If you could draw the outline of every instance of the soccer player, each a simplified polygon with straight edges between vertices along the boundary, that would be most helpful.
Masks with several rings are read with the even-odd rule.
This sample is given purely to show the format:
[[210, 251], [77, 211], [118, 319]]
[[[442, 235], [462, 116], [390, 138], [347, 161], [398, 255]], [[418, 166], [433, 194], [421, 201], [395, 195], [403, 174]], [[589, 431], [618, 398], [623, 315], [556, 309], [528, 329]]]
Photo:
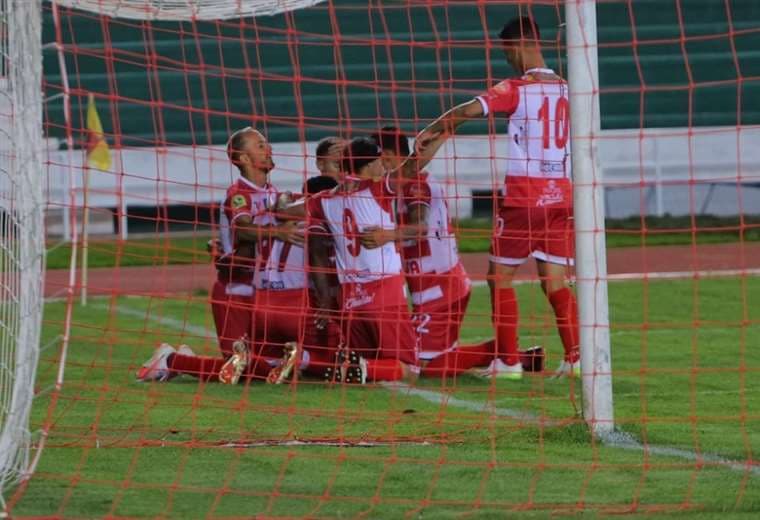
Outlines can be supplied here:
[[520, 78], [502, 81], [481, 95], [448, 111], [421, 132], [420, 137], [443, 133], [450, 135], [465, 121], [501, 113], [509, 117], [507, 130], [508, 160], [503, 201], [495, 222], [489, 266], [489, 284], [491, 288], [493, 317], [499, 356], [489, 367], [493, 374], [510, 379], [522, 379], [522, 367], [519, 361], [517, 340], [518, 306], [511, 280], [519, 266], [532, 256], [536, 260], [543, 290], [553, 308], [565, 353], [556, 375], [580, 375], [577, 305], [573, 292], [566, 285], [568, 269], [573, 263], [572, 189], [569, 156], [569, 110], [566, 82], [545, 64], [539, 44], [539, 28], [531, 18], [523, 17], [512, 20], [504, 26], [499, 36], [508, 62], [520, 74]]
[[[310, 291], [304, 247], [275, 237], [264, 237], [257, 241], [256, 247], [257, 265], [254, 277], [255, 296], [254, 313], [254, 351], [257, 355], [274, 356], [282, 355], [282, 349], [294, 341], [299, 347], [297, 351], [300, 372], [325, 378], [325, 371], [333, 366], [340, 339], [340, 333], [335, 324], [331, 323], [319, 328], [315, 324], [318, 317], [314, 312]], [[304, 187], [307, 192], [318, 192], [335, 185], [335, 181], [329, 177], [318, 176], [308, 180]], [[271, 210], [254, 216], [254, 224], [261, 226], [282, 224]], [[286, 349], [285, 355], [289, 358], [290, 351]]]
[[326, 176], [331, 178], [338, 182], [342, 181], [341, 171], [341, 160], [347, 141], [341, 138], [334, 136], [330, 136], [322, 139], [318, 142], [315, 154], [316, 156], [316, 166], [322, 176]]
[[[336, 188], [309, 200], [307, 204], [297, 203], [286, 206], [280, 210], [292, 218], [309, 217], [311, 234], [329, 235], [334, 244], [337, 272], [340, 283], [339, 295], [325, 293], [329, 283], [315, 283], [317, 298], [323, 318], [329, 317], [338, 307], [344, 331], [345, 348], [339, 352], [339, 372], [332, 377], [336, 380], [356, 382], [385, 380], [414, 379], [419, 371], [417, 365], [417, 344], [404, 294], [404, 282], [401, 273], [401, 259], [394, 243], [385, 243], [371, 249], [362, 246], [360, 236], [369, 229], [394, 234], [396, 227], [393, 206], [397, 187], [403, 179], [414, 176], [419, 169], [416, 159], [410, 160], [399, 169], [398, 176], [384, 173], [378, 144], [367, 138], [354, 138], [344, 152], [342, 163], [343, 182]], [[310, 253], [312, 273], [328, 273], [327, 262], [315, 263]], [[431, 157], [440, 145], [432, 143], [425, 149]], [[436, 139], [433, 133], [428, 139]]]
[[[426, 172], [420, 171], [414, 180], [404, 183], [401, 196], [398, 200], [399, 232], [397, 239], [402, 240], [402, 254], [405, 277], [410, 290], [417, 331], [420, 335], [420, 360], [429, 360], [457, 345], [461, 323], [470, 297], [471, 282], [460, 260], [455, 237], [450, 227], [450, 220], [444, 187], [429, 178]], [[395, 171], [407, 160], [410, 151], [407, 137], [394, 127], [385, 127], [373, 137], [380, 145], [382, 150], [381, 159], [386, 170]], [[363, 234], [363, 245], [371, 248], [372, 242]]]
[[[460, 260], [455, 237], [451, 228], [446, 194], [443, 186], [432, 180], [424, 170], [415, 179], [405, 183], [397, 203], [399, 222], [397, 236], [385, 239], [403, 241], [402, 256], [406, 280], [410, 290], [413, 307], [413, 321], [420, 340], [419, 358], [424, 364], [422, 376], [452, 376], [470, 369], [489, 365], [495, 356], [495, 344], [493, 340], [473, 345], [459, 345], [459, 336], [461, 325], [469, 302], [471, 282]], [[389, 171], [395, 171], [405, 163], [410, 151], [407, 137], [396, 127], [385, 127], [372, 138], [381, 145], [384, 168]], [[519, 353], [521, 362], [527, 370], [536, 371], [542, 366], [543, 351], [537, 347], [528, 351]], [[365, 231], [361, 239], [364, 247], [375, 247], [374, 239]]]
[[217, 380], [223, 383], [236, 384], [241, 376], [267, 378], [272, 368], [267, 361], [251, 354], [248, 343], [252, 335], [252, 307], [255, 247], [258, 239], [272, 235], [298, 243], [304, 241], [293, 223], [287, 223], [281, 226], [254, 226], [253, 217], [273, 204], [278, 194], [268, 185], [268, 174], [274, 167], [271, 148], [262, 134], [249, 127], [233, 133], [228, 142], [227, 151], [229, 159], [239, 169], [240, 177], [228, 188], [220, 219], [221, 254], [213, 253], [218, 275], [212, 291], [211, 304], [222, 358], [195, 356], [190, 348], [182, 345], [178, 351], [168, 344], [162, 344], [137, 373], [138, 380], [165, 380], [182, 373], [197, 376], [204, 380]]
[[[337, 188], [307, 201], [311, 232], [329, 234], [334, 244], [338, 277], [341, 285], [340, 310], [344, 333], [345, 351], [350, 357], [341, 360], [342, 372], [333, 376], [338, 381], [348, 378], [356, 382], [385, 380], [414, 379], [417, 373], [417, 344], [404, 292], [401, 259], [394, 243], [371, 249], [361, 246], [360, 235], [368, 226], [392, 231], [396, 228], [393, 204], [396, 194], [390, 177], [384, 173], [379, 146], [369, 138], [355, 138], [349, 143], [342, 162], [345, 179]], [[320, 305], [331, 297], [320, 295]]]

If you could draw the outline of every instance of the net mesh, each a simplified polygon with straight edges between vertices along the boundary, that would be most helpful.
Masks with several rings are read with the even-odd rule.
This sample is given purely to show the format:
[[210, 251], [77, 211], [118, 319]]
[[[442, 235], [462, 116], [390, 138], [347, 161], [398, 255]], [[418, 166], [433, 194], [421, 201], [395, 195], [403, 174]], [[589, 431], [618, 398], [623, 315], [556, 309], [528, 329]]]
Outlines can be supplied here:
[[[513, 282], [516, 300], [502, 291], [494, 319], [488, 281], [491, 237], [503, 222], [501, 190], [510, 154], [505, 116], [493, 115], [464, 123], [426, 168], [452, 221], [440, 234], [456, 240], [458, 251], [441, 253], [436, 262], [458, 257], [473, 284], [467, 301], [454, 273], [441, 277], [449, 304], [442, 310], [396, 304], [359, 312], [371, 293], [349, 293], [359, 311], [336, 313], [321, 337], [305, 289], [279, 293], [297, 278], [322, 268], [276, 243], [272, 229], [262, 230], [255, 260], [268, 285], [252, 297], [238, 286], [230, 294], [205, 248], [209, 239], [224, 237], [238, 203], [226, 191], [239, 177], [224, 148], [232, 132], [252, 124], [273, 145], [271, 183], [280, 191], [303, 192], [303, 182], [317, 175], [316, 146], [325, 137], [354, 138], [394, 125], [411, 137], [445, 111], [512, 75], [497, 36], [505, 22], [520, 14], [536, 18], [547, 68], [568, 76], [564, 1], [311, 2], [270, 2], [286, 9], [266, 17], [259, 2], [60, 1], [56, 26], [50, 2], [42, 5], [44, 56], [44, 130], [51, 143], [72, 141], [47, 152], [46, 229], [49, 246], [43, 344], [62, 335], [67, 341], [64, 386], [35, 400], [31, 424], [46, 431], [47, 443], [33, 477], [12, 492], [9, 508], [14, 517], [398, 517], [514, 514], [756, 512], [760, 503], [757, 331], [760, 324], [758, 126], [760, 8], [752, 2], [655, 0], [597, 2], [601, 132], [571, 134], [598, 147], [606, 210], [607, 275], [594, 283], [608, 282], [615, 431], [595, 438], [584, 420], [580, 378], [551, 379], [571, 328], [573, 284], [559, 296], [552, 277], [540, 276], [533, 258], [518, 269]], [[493, 360], [495, 323], [508, 329], [518, 313], [522, 380], [424, 373], [416, 380], [325, 383], [317, 369], [336, 338], [362, 349], [346, 334], [346, 319], [380, 325], [387, 341], [399, 347], [408, 320], [420, 337], [443, 320], [440, 346], [474, 347], [479, 369]], [[232, 386], [217, 382], [225, 355], [231, 355], [242, 330], [216, 329], [224, 319], [243, 325], [265, 357], [279, 360], [289, 340], [310, 346], [311, 365], [281, 385], [263, 383], [269, 363], [250, 368], [255, 380]], [[363, 249], [357, 214], [341, 210], [323, 228], [309, 228], [309, 237], [329, 235], [350, 253]], [[135, 374], [164, 342], [178, 350], [165, 362], [184, 374], [163, 382], [135, 383]], [[551, 148], [563, 139], [562, 112], [555, 103], [535, 115]], [[50, 350], [41, 358], [37, 389], [56, 383], [63, 352]], [[111, 159], [109, 166], [92, 161], [98, 134], [87, 120], [97, 112]], [[544, 371], [530, 373], [526, 351], [535, 344], [545, 351]], [[398, 366], [374, 363], [367, 369], [379, 379], [396, 379]], [[88, 275], [71, 277], [71, 252], [80, 266], [86, 234]], [[397, 207], [371, 215], [411, 218], [396, 199]], [[398, 241], [407, 261], [415, 250]], [[307, 244], [307, 253], [319, 254], [318, 242]], [[373, 266], [351, 276], [378, 274]], [[606, 233], [600, 221], [590, 233]], [[87, 288], [86, 307], [77, 297]], [[383, 254], [394, 257], [392, 241]]]
[[42, 220], [44, 205], [42, 195], [41, 95], [38, 87], [41, 83], [40, 14], [39, 2], [21, 2], [6, 0], [0, 3], [0, 128], [0, 271], [2, 275], [0, 309], [0, 501], [6, 487], [19, 479], [27, 469], [30, 444], [29, 421], [39, 349], [39, 338], [42, 308], [42, 282], [44, 250], [44, 234]]

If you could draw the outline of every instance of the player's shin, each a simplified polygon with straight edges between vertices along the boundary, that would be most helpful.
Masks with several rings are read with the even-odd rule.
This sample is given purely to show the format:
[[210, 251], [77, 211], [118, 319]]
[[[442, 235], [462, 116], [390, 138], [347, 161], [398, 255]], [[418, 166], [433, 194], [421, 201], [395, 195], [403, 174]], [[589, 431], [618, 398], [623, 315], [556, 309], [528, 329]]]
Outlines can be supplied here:
[[498, 355], [507, 365], [514, 365], [519, 362], [517, 333], [519, 310], [514, 288], [508, 288], [495, 288], [492, 293], [492, 320], [494, 325]]
[[563, 344], [565, 355], [564, 360], [570, 363], [576, 363], [579, 359], [579, 334], [577, 302], [573, 293], [569, 288], [563, 288], [549, 294], [548, 299], [553, 308], [556, 318], [557, 327]]

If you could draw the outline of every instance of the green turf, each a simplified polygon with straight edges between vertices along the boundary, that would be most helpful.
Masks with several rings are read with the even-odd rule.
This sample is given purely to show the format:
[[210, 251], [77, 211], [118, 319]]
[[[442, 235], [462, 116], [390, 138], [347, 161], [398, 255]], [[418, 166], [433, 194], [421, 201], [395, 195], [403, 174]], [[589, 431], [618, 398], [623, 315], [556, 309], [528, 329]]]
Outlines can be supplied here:
[[[200, 352], [215, 352], [211, 320], [203, 297], [154, 298], [95, 299], [87, 308], [75, 307], [65, 386], [51, 417], [53, 427], [37, 473], [13, 513], [75, 518], [111, 516], [182, 518], [276, 516], [399, 518], [451, 518], [471, 511], [475, 518], [502, 518], [511, 514], [537, 518], [582, 511], [592, 516], [609, 512], [680, 512], [704, 518], [730, 514], [750, 517], [760, 511], [760, 475], [684, 458], [623, 449], [594, 442], [574, 412], [580, 390], [577, 383], [530, 376], [521, 382], [484, 382], [466, 375], [450, 381], [424, 380], [417, 387], [458, 399], [447, 406], [396, 389], [328, 387], [303, 381], [297, 386], [225, 387], [182, 378], [166, 384], [136, 384], [131, 374], [159, 341], [187, 342]], [[755, 352], [760, 326], [760, 278], [612, 283], [610, 288], [616, 420], [621, 429], [646, 442], [745, 462], [760, 450], [760, 362]], [[536, 285], [519, 286], [522, 345], [544, 344], [556, 364], [560, 348], [546, 304]], [[36, 426], [46, 419], [52, 394], [48, 390], [56, 369], [57, 353], [53, 347], [43, 353], [33, 419]], [[480, 286], [475, 291], [463, 332], [466, 342], [489, 337], [487, 292]], [[305, 441], [394, 441], [378, 447], [274, 446], [267, 442], [298, 439]], [[65, 303], [47, 305], [43, 335], [50, 342], [61, 332]], [[508, 417], [511, 410], [562, 423], [547, 427]], [[248, 448], [217, 447], [229, 441], [259, 444]], [[461, 406], [461, 402], [484, 406], [485, 412]]]
[[[97, 238], [91, 239], [88, 244], [88, 266], [92, 268], [128, 266], [154, 266], [176, 264], [209, 263], [209, 255], [206, 248], [210, 235], [200, 234], [192, 237], [157, 234], [152, 238], [146, 238], [122, 240]], [[71, 257], [71, 245], [67, 243], [49, 243], [46, 261], [47, 269], [69, 269]], [[82, 264], [82, 247], [80, 242], [78, 249], [77, 266]]]

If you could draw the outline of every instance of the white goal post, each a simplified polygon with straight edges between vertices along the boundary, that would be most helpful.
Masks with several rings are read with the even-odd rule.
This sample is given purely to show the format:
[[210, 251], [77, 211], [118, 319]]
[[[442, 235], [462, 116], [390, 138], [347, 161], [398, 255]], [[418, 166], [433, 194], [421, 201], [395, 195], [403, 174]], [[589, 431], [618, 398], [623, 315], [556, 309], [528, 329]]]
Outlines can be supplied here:
[[596, 11], [596, 0], [565, 0], [568, 58], [568, 75], [571, 122], [571, 153], [574, 189], [574, 222], [576, 237], [576, 284], [578, 296], [582, 377], [583, 416], [594, 434], [603, 439], [614, 430], [607, 279], [604, 192], [602, 173], [599, 163], [598, 144], [600, 133], [600, 113]]

